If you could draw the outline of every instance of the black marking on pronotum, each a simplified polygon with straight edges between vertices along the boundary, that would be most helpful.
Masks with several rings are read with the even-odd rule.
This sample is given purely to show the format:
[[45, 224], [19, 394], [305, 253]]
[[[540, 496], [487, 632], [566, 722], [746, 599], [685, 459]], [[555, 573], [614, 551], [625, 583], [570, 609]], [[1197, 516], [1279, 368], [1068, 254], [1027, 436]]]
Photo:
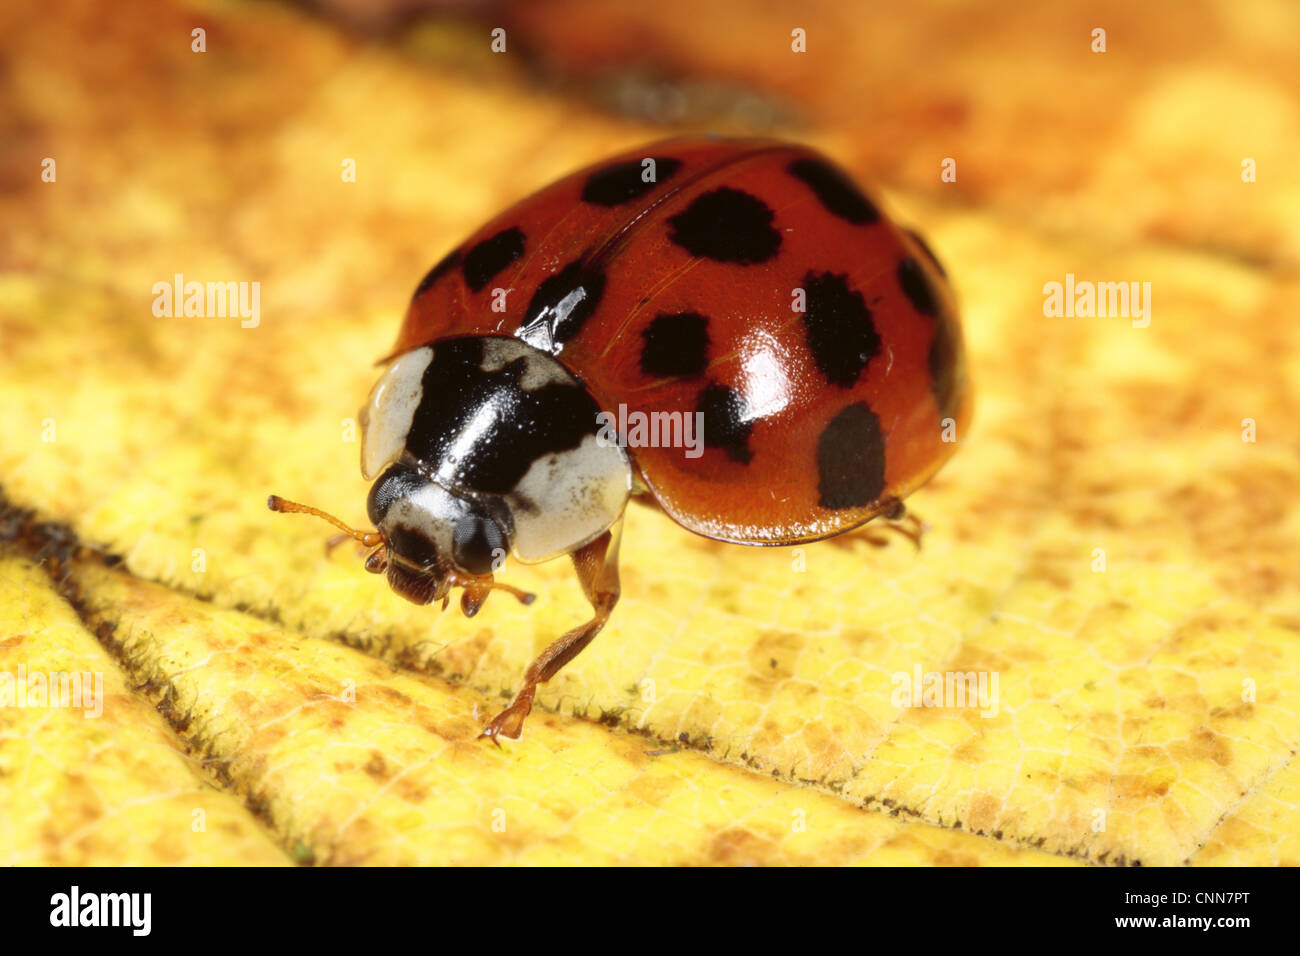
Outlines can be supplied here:
[[411, 298], [419, 297], [440, 278], [452, 269], [459, 263], [461, 254], [460, 249], [454, 249], [445, 256], [426, 273], [417, 286]]
[[701, 374], [707, 366], [708, 334], [708, 318], [693, 311], [658, 315], [642, 332], [644, 343], [640, 357], [640, 365], [643, 372], [650, 377], [687, 377]]
[[723, 449], [731, 460], [746, 465], [753, 457], [748, 445], [752, 424], [746, 417], [746, 404], [742, 396], [730, 387], [711, 382], [702, 392], [698, 401], [697, 410], [703, 414], [702, 426], [703, 440], [705, 446]]
[[423, 395], [408, 433], [406, 449], [432, 472], [450, 467], [458, 484], [478, 493], [505, 494], [513, 489], [535, 461], [547, 455], [575, 449], [588, 434], [596, 434], [598, 407], [594, 399], [579, 384], [551, 383], [527, 392], [520, 383], [528, 364], [522, 356], [491, 372], [483, 370], [483, 340], [477, 336], [439, 341], [422, 380]]
[[862, 507], [878, 499], [885, 488], [885, 443], [878, 418], [865, 403], [858, 402], [847, 406], [833, 418], [818, 439], [817, 456], [819, 504], [828, 509], [842, 509]]
[[905, 232], [920, 248], [934, 266], [941, 276], [946, 278], [947, 274], [942, 262], [938, 259], [929, 245], [919, 233], [908, 228]]
[[917, 260], [909, 257], [902, 260], [897, 268], [897, 279], [902, 290], [915, 309], [925, 315], [932, 317], [938, 317], [941, 299], [925, 270]]
[[806, 158], [793, 161], [787, 168], [788, 172], [808, 186], [828, 212], [854, 225], [860, 225], [876, 221], [879, 217], [878, 210], [840, 169], [823, 160]]
[[479, 291], [508, 265], [521, 257], [525, 247], [525, 235], [516, 227], [510, 227], [474, 245], [464, 255], [462, 269], [466, 282], [473, 291]]
[[782, 236], [771, 224], [775, 214], [763, 201], [746, 192], [729, 187], [721, 187], [696, 197], [685, 210], [669, 219], [671, 240], [692, 255], [717, 261], [745, 265], [761, 263], [775, 256], [781, 245]]
[[634, 160], [612, 164], [592, 173], [585, 182], [581, 196], [583, 202], [610, 207], [619, 205], [646, 194], [674, 175], [681, 167], [682, 161], [668, 157], [654, 157], [655, 180], [647, 181], [643, 178], [644, 169], [643, 160]]
[[516, 335], [527, 339], [544, 326], [549, 329], [549, 340], [554, 343], [563, 343], [575, 336], [595, 310], [603, 294], [606, 280], [603, 272], [579, 259], [540, 283], [528, 305], [524, 320]]
[[863, 370], [879, 351], [881, 342], [874, 325], [871, 313], [860, 293], [848, 286], [847, 275], [809, 272], [804, 279], [806, 310], [803, 316], [809, 348], [818, 368], [832, 384], [847, 388], [856, 383]]

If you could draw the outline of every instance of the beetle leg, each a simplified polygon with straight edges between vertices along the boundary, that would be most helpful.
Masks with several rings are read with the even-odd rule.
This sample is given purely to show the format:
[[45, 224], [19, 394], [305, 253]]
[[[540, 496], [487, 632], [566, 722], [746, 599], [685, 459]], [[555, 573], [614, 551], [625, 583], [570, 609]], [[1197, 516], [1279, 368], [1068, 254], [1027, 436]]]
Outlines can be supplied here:
[[463, 589], [461, 600], [461, 610], [465, 617], [474, 617], [493, 590], [500, 590], [512, 595], [524, 605], [530, 605], [535, 599], [535, 595], [504, 583], [495, 581], [491, 574], [479, 576], [466, 575], [452, 570], [448, 575], [451, 587], [459, 587]]
[[461, 599], [461, 611], [467, 617], [473, 617], [483, 605], [491, 591], [498, 590], [511, 594], [524, 605], [530, 605], [535, 599], [535, 595], [507, 584], [495, 582], [490, 575], [483, 578], [452, 582], [464, 587]]
[[383, 573], [387, 568], [387, 546], [381, 543], [372, 548], [365, 556], [364, 568], [372, 573]]
[[881, 518], [880, 523], [871, 528], [863, 528], [860, 537], [870, 545], [881, 548], [889, 544], [889, 539], [877, 531], [891, 531], [906, 538], [920, 550], [920, 540], [929, 526], [909, 511], [902, 519]]
[[923, 532], [929, 527], [918, 516], [906, 510], [901, 500], [895, 500], [889, 508], [880, 515], [878, 524], [873, 523], [862, 528], [859, 534], [860, 539], [876, 547], [885, 547], [890, 541], [877, 531], [892, 531], [903, 536], [912, 542], [917, 551], [921, 550]]
[[530, 712], [537, 685], [547, 682], [586, 647], [603, 628], [619, 598], [620, 588], [617, 560], [621, 528], [621, 520], [601, 537], [573, 553], [572, 558], [578, 578], [595, 614], [588, 622], [571, 630], [547, 647], [530, 665], [525, 673], [522, 686], [509, 706], [492, 720], [480, 735], [496, 743], [499, 736], [517, 740], [520, 736], [524, 720]]
[[895, 532], [912, 541], [917, 551], [921, 551], [923, 533], [929, 527], [914, 512], [908, 512], [899, 519], [887, 519], [882, 527]]

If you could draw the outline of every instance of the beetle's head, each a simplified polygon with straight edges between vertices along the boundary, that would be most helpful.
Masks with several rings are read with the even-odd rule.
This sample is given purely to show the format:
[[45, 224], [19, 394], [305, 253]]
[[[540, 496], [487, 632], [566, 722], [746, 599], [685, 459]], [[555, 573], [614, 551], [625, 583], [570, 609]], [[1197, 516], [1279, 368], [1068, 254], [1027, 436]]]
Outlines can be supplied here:
[[374, 572], [386, 570], [391, 587], [405, 598], [421, 605], [444, 598], [450, 588], [462, 579], [487, 577], [502, 566], [510, 545], [503, 527], [483, 507], [450, 492], [407, 465], [395, 464], [386, 469], [371, 487], [366, 508], [386, 547], [385, 566], [367, 567]]
[[389, 466], [372, 485], [367, 502], [367, 512], [377, 531], [359, 532], [320, 510], [272, 496], [268, 504], [274, 511], [310, 513], [326, 519], [369, 549], [364, 561], [367, 571], [386, 574], [393, 591], [420, 605], [442, 600], [445, 608], [452, 587], [463, 587], [462, 609], [469, 617], [476, 613], [490, 589], [506, 590], [528, 604], [533, 596], [493, 581], [492, 575], [503, 563], [511, 545], [502, 524], [480, 505], [452, 493], [404, 463]]

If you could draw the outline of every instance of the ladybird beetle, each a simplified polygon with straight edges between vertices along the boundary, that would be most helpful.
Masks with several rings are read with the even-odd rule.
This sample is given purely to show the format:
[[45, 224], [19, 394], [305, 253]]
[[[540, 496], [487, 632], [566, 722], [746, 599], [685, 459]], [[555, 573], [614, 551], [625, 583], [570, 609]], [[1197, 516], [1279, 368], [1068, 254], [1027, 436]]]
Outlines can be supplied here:
[[[609, 618], [620, 594], [617, 558], [623, 510], [632, 495], [654, 504], [685, 529], [715, 540], [750, 545], [789, 545], [841, 534], [878, 516], [899, 519], [902, 499], [932, 476], [951, 454], [971, 412], [962, 337], [945, 272], [920, 237], [893, 224], [842, 170], [808, 147], [776, 141], [691, 138], [656, 143], [573, 173], [502, 212], [438, 262], [417, 285], [395, 345], [362, 413], [362, 474], [373, 481], [366, 507], [375, 532], [355, 531], [325, 513], [272, 496], [272, 510], [316, 513], [370, 548], [365, 566], [414, 603], [448, 602], [450, 589], [460, 586], [462, 612], [472, 616], [494, 588], [529, 602], [532, 596], [493, 580], [506, 553], [525, 564], [570, 554], [594, 617], [550, 644], [528, 668], [516, 697], [480, 736], [519, 738], [536, 690], [588, 645]], [[607, 426], [664, 414], [700, 424], [698, 447], [610, 439]]]

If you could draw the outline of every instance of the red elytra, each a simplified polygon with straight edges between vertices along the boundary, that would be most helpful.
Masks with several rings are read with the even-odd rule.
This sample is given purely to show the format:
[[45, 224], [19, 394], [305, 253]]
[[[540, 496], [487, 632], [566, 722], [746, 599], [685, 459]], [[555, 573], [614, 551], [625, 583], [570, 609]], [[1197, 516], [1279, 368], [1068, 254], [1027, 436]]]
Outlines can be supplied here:
[[[668, 515], [685, 528], [710, 538], [746, 544], [790, 544], [836, 535], [887, 511], [931, 477], [956, 449], [955, 436], [965, 434], [971, 402], [956, 306], [941, 267], [920, 238], [892, 223], [840, 170], [810, 148], [778, 141], [707, 139], [676, 139], [641, 147], [571, 174], [517, 203], [486, 223], [432, 270], [408, 309], [392, 355], [456, 334], [519, 334], [538, 286], [575, 262], [603, 274], [604, 286], [595, 308], [553, 354], [588, 386], [603, 409], [645, 413], [697, 411], [708, 387], [716, 405], [741, 403], [739, 428], [720, 413], [724, 436], [747, 429], [744, 443], [710, 447], [693, 460], [674, 447], [630, 449], [640, 479]], [[758, 242], [737, 251], [755, 261], [736, 262], [695, 255], [673, 239], [672, 221], [701, 197], [720, 189], [735, 189], [764, 203], [779, 241], [772, 255]], [[837, 415], [862, 402], [878, 420], [883, 452], [883, 483], [832, 489], [828, 508], [817, 467], [819, 442]], [[647, 332], [660, 315], [699, 314], [707, 319], [707, 367], [696, 375], [649, 375], [641, 365]], [[823, 352], [864, 347], [871, 337], [856, 334], [846, 345], [837, 333], [860, 320], [855, 304], [865, 304], [878, 345], [859, 371], [855, 356], [827, 359], [834, 376], [820, 368], [811, 345], [809, 288], [824, 290], [817, 345]], [[509, 229], [526, 237], [522, 252], [474, 290], [462, 272], [466, 254]], [[632, 172], [622, 185], [636, 195], [608, 206], [582, 200], [592, 178], [612, 169]], [[503, 312], [492, 311], [495, 290], [505, 290]], [[870, 470], [876, 451], [863, 449], [860, 464]], [[648, 159], [654, 159], [656, 182], [644, 183]]]

